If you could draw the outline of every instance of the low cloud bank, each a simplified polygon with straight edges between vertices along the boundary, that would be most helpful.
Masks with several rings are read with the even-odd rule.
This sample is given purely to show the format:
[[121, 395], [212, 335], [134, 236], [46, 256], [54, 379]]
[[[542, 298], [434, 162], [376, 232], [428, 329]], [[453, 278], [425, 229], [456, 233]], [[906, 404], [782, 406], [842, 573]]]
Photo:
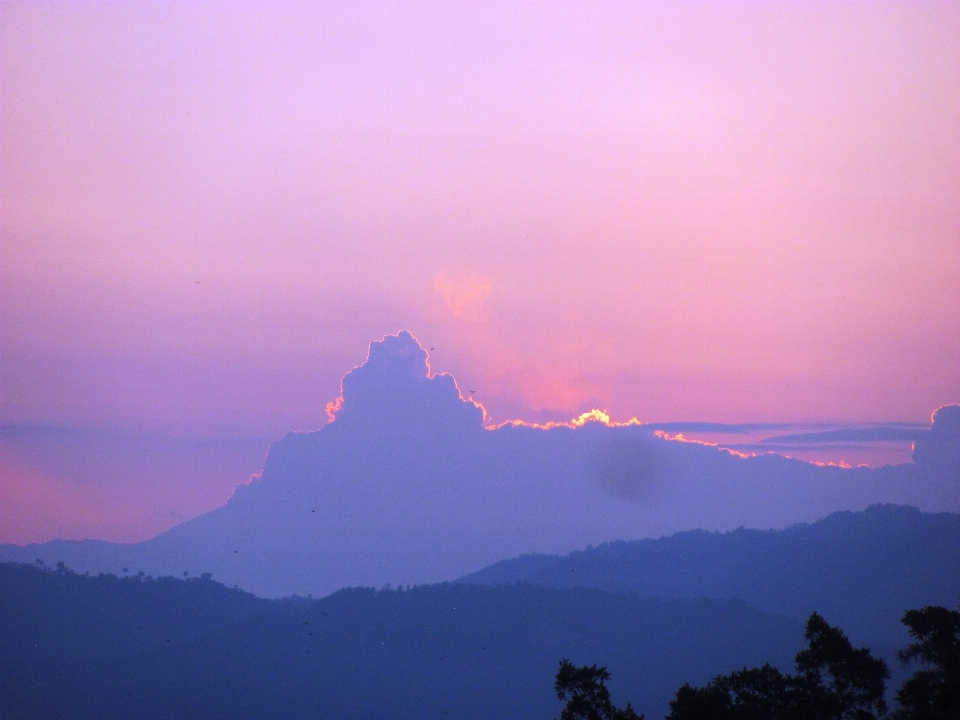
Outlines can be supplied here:
[[[661, 426], [611, 422], [599, 412], [573, 423], [544, 426], [519, 423], [488, 427], [482, 406], [462, 394], [452, 376], [431, 374], [427, 351], [406, 331], [371, 344], [367, 361], [344, 376], [341, 397], [327, 408], [332, 422], [312, 433], [291, 433], [272, 446], [260, 477], [238, 488], [226, 506], [182, 524], [148, 542], [127, 546], [96, 546], [96, 560], [78, 544], [61, 543], [30, 547], [19, 553], [84, 569], [157, 573], [212, 572], [217, 579], [265, 595], [327, 593], [344, 586], [432, 582], [457, 577], [498, 560], [529, 552], [565, 552], [603, 541], [659, 536], [690, 528], [778, 527], [817, 519], [837, 509], [860, 510], [874, 503], [912, 504], [926, 510], [960, 510], [958, 405], [937, 410], [930, 433], [916, 440], [915, 463], [874, 469], [820, 466], [772, 454], [748, 455], [667, 436]], [[6, 545], [0, 559], [16, 554]]]
[[910, 442], [922, 437], [930, 431], [927, 427], [918, 427], [899, 425], [884, 425], [875, 427], [859, 428], [846, 428], [815, 432], [798, 433], [772, 436], [763, 440], [762, 444], [778, 445], [856, 442], [874, 442], [895, 441]]

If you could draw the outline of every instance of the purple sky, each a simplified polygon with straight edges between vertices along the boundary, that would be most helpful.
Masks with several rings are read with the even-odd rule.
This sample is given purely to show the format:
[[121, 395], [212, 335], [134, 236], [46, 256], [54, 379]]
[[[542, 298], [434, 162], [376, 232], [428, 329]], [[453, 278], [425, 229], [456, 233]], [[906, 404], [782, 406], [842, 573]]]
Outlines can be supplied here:
[[[56, 536], [140, 539], [223, 502], [232, 487], [260, 468], [270, 438], [319, 427], [346, 371], [364, 360], [368, 342], [407, 327], [429, 348], [433, 369], [453, 373], [498, 421], [567, 419], [597, 406], [618, 420], [788, 423], [928, 423], [931, 411], [960, 397], [960, 4], [935, 2], [471, 3], [213, 3], [0, 4], [0, 325], [0, 540], [45, 540]], [[815, 448], [807, 459], [870, 461], [869, 456]], [[908, 458], [902, 444], [872, 459]]]

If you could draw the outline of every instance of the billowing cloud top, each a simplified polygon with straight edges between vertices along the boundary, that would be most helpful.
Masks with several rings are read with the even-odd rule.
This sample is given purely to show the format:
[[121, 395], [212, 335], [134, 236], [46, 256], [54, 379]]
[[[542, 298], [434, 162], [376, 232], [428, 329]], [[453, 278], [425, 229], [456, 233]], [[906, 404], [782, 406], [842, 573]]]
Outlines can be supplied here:
[[952, 473], [960, 481], [960, 404], [950, 404], [939, 408], [932, 414], [932, 422], [929, 432], [915, 441], [913, 457], [915, 464], [927, 470], [939, 473]]
[[960, 438], [960, 405], [956, 404], [941, 406], [933, 413], [932, 418], [931, 430], [932, 432], [945, 437], [949, 436], [955, 439]]
[[388, 428], [399, 428], [415, 426], [483, 428], [484, 409], [472, 401], [463, 398], [452, 375], [432, 374], [428, 360], [428, 353], [409, 331], [404, 330], [371, 343], [366, 361], [346, 374], [342, 381], [342, 396], [327, 406], [328, 415], [338, 424]]

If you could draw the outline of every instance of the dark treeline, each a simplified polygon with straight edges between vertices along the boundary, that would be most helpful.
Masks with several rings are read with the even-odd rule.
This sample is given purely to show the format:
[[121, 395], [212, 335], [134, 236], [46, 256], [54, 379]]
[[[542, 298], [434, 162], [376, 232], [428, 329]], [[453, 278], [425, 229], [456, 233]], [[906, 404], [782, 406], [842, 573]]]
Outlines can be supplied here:
[[[0, 564], [0, 717], [8, 718], [385, 718], [551, 718], [564, 710], [548, 690], [558, 657], [570, 657], [569, 665], [596, 661], [617, 671], [607, 690], [606, 677], [599, 677], [611, 713], [630, 698], [637, 705], [609, 718], [662, 717], [672, 711], [671, 720], [818, 717], [803, 713], [753, 712], [745, 699], [776, 696], [769, 688], [784, 690], [793, 708], [810, 674], [801, 661], [819, 639], [876, 671], [884, 662], [855, 649], [817, 614], [807, 624], [808, 649], [797, 655], [797, 674], [789, 673], [792, 659], [803, 643], [803, 625], [731, 600], [659, 600], [582, 588], [556, 589], [524, 584], [493, 586], [447, 584], [390, 590], [348, 589], [322, 599], [263, 600], [209, 578], [157, 578], [78, 575], [64, 568]], [[960, 622], [944, 635], [944, 621], [959, 615], [943, 609], [908, 612], [908, 624], [918, 642], [901, 652], [902, 660], [926, 662], [924, 671], [907, 680], [905, 697], [922, 698], [930, 687], [952, 683]], [[953, 674], [945, 681], [935, 672], [944, 657]], [[913, 714], [901, 718], [939, 720], [957, 716]], [[873, 685], [871, 698], [881, 703], [885, 695]], [[822, 717], [868, 718], [852, 714]]]
[[[867, 720], [884, 716], [886, 662], [856, 647], [817, 614], [807, 622], [805, 650], [802, 627], [788, 618], [767, 614], [735, 601], [662, 601], [587, 589], [553, 589], [521, 584], [496, 587], [447, 584], [393, 590], [349, 589], [321, 599], [262, 600], [204, 577], [187, 579], [78, 575], [64, 568], [0, 564], [0, 718], [417, 718], [606, 718], [667, 717], [671, 720], [789, 720], [805, 718]], [[909, 611], [904, 619], [916, 641], [899, 653], [903, 661], [921, 661], [920, 670], [903, 683], [896, 699], [897, 720], [956, 720], [960, 614], [940, 607]], [[564, 685], [557, 676], [557, 690], [567, 709], [548, 692], [558, 657], [570, 657]], [[854, 700], [838, 712], [824, 686]], [[953, 698], [944, 712], [929, 712], [933, 696]], [[618, 671], [613, 682], [603, 667], [574, 664], [597, 660]], [[579, 696], [581, 715], [566, 712]], [[829, 710], [811, 712], [813, 701]], [[590, 715], [591, 702], [605, 711]]]
[[470, 719], [556, 718], [562, 705], [549, 690], [558, 657], [600, 662], [616, 670], [613, 699], [641, 698], [643, 712], [665, 714], [674, 690], [684, 682], [704, 683], [716, 674], [763, 662], [788, 663], [802, 641], [802, 623], [753, 609], [738, 601], [664, 601], [587, 589], [555, 589], [526, 585], [496, 587], [446, 584], [397, 590], [347, 589], [321, 599], [263, 600], [205, 578], [123, 578], [82, 575], [38, 566], [0, 565], [0, 718], [205, 718]]
[[[896, 693], [896, 709], [888, 713], [885, 683], [891, 675], [886, 662], [865, 648], [855, 648], [840, 628], [830, 626], [818, 613], [811, 614], [804, 631], [808, 646], [795, 657], [796, 673], [785, 673], [767, 663], [761, 667], [747, 668], [714, 678], [702, 688], [685, 683], [678, 690], [665, 720], [887, 720], [957, 720], [960, 716], [960, 612], [936, 605], [908, 611], [901, 619], [915, 641], [897, 653], [900, 662], [920, 666]], [[566, 701], [560, 720], [644, 720], [629, 705], [620, 709], [612, 703], [606, 683], [611, 677], [604, 666], [577, 666], [564, 658], [556, 675], [555, 689], [559, 698]]]
[[88, 576], [76, 574], [61, 565], [53, 570], [38, 564], [32, 566], [0, 565], [0, 638], [3, 642], [0, 662], [56, 662], [66, 658], [124, 657], [141, 654], [162, 643], [183, 641], [203, 632], [231, 624], [272, 607], [272, 603], [236, 589], [229, 589], [206, 576], [182, 580], [171, 577], [143, 577], [121, 578], [107, 574]]

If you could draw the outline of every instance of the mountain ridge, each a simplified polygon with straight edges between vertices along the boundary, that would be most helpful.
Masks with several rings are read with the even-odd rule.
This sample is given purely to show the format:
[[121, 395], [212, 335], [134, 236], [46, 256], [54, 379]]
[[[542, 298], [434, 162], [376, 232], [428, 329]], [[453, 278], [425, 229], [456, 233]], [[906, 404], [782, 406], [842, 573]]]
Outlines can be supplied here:
[[0, 687], [17, 689], [0, 695], [0, 717], [108, 720], [131, 717], [224, 720], [305, 717], [417, 720], [554, 717], [559, 709], [552, 683], [560, 657], [607, 665], [614, 674], [611, 692], [658, 717], [682, 682], [703, 683], [715, 674], [767, 661], [786, 667], [802, 643], [802, 624], [731, 600], [662, 601], [591, 589], [556, 589], [527, 584], [497, 587], [447, 583], [398, 589], [346, 588], [321, 599], [260, 600], [205, 578], [119, 578], [0, 564]]
[[779, 530], [740, 529], [724, 532], [694, 530], [654, 539], [612, 542], [564, 555], [526, 555], [503, 561], [458, 579], [458, 583], [505, 584], [521, 581], [552, 587], [586, 587], [663, 598], [738, 598], [765, 611], [781, 613], [799, 620], [815, 610], [829, 614], [856, 639], [895, 645], [906, 639], [899, 621], [904, 609], [929, 604], [955, 605], [960, 596], [960, 513], [924, 513], [913, 507], [877, 504], [861, 512], [837, 511], [814, 523], [801, 523]]

